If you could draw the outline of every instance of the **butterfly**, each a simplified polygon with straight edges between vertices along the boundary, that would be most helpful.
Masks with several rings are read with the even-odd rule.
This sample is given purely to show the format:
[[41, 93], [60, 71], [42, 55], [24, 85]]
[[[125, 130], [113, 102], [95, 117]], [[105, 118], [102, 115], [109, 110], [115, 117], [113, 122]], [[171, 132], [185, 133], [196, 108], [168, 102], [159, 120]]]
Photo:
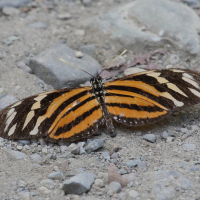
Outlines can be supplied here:
[[91, 86], [86, 87], [68, 88], [46, 92], [26, 98], [15, 103], [0, 111], [0, 137], [8, 139], [26, 139], [43, 137], [49, 140], [63, 140], [73, 142], [83, 140], [90, 137], [96, 133], [101, 125], [105, 125], [112, 137], [116, 135], [113, 124], [113, 121], [124, 124], [128, 126], [137, 126], [147, 124], [154, 123], [166, 117], [174, 111], [196, 104], [200, 102], [200, 73], [192, 70], [175, 68], [169, 69], [146, 71], [126, 76], [103, 84], [102, 79], [99, 75], [90, 79]]

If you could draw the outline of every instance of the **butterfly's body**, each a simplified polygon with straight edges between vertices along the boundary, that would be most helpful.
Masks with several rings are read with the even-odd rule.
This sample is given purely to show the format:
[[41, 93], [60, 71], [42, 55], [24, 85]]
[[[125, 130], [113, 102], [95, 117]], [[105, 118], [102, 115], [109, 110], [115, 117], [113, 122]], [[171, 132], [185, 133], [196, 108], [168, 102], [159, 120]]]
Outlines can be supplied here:
[[100, 76], [98, 76], [91, 79], [91, 87], [81, 87], [77, 88], [56, 90], [43, 93], [27, 98], [9, 106], [0, 112], [0, 137], [11, 139], [27, 139], [35, 137], [45, 137], [50, 140], [57, 140], [61, 139], [72, 142], [85, 139], [97, 132], [100, 125], [105, 125], [112, 136], [115, 136], [113, 120], [120, 123], [130, 126], [136, 126], [146, 124], [153, 123], [167, 116], [173, 111], [196, 104], [200, 102], [200, 74], [194, 71], [182, 69], [170, 69], [166, 70], [159, 70], [147, 71], [127, 76], [103, 84]]

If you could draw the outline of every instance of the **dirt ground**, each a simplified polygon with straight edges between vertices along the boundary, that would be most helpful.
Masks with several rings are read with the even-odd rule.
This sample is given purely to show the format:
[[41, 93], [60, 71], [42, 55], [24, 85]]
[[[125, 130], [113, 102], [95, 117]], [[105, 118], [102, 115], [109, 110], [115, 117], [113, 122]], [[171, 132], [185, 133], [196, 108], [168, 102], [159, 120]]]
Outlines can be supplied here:
[[[200, 166], [200, 147], [199, 143], [200, 137], [199, 131], [200, 121], [199, 113], [200, 105], [176, 113], [159, 123], [138, 128], [129, 128], [115, 124], [117, 132], [117, 136], [112, 138], [105, 134], [104, 128], [101, 135], [91, 139], [99, 138], [105, 141], [104, 147], [98, 151], [90, 154], [72, 155], [64, 157], [65, 152], [62, 145], [53, 144], [45, 145], [34, 143], [25, 145], [14, 141], [0, 140], [0, 199], [4, 200], [19, 199], [120, 199], [162, 199], [191, 199], [200, 199]], [[27, 73], [16, 66], [19, 61], [24, 61], [43, 51], [55, 43], [63, 43], [75, 50], [79, 50], [80, 45], [93, 44], [97, 47], [93, 56], [102, 66], [106, 66], [112, 59], [121, 53], [122, 47], [106, 38], [97, 39], [95, 34], [86, 30], [84, 34], [80, 34], [83, 29], [82, 23], [84, 20], [96, 15], [103, 13], [117, 6], [131, 2], [130, 0], [119, 1], [117, 0], [93, 0], [90, 6], [86, 6], [80, 0], [72, 1], [61, 1], [35, 0], [30, 3], [30, 7], [22, 9], [17, 9], [21, 12], [15, 15], [7, 16], [1, 12], [0, 18], [0, 99], [8, 94], [13, 94], [17, 99], [22, 99], [32, 95], [53, 89], [53, 87], [46, 84], [33, 74]], [[63, 180], [55, 180], [51, 183], [43, 184], [42, 181], [48, 179], [48, 175], [54, 171], [59, 171], [63, 173], [66, 180], [82, 171], [88, 171], [94, 174], [98, 178], [104, 180], [104, 187], [99, 187], [94, 184], [89, 192], [80, 196], [74, 195], [65, 195], [61, 189]], [[105, 177], [108, 171], [108, 167], [112, 162], [117, 166], [118, 170], [124, 169], [125, 162], [138, 158], [145, 163], [145, 167], [135, 167], [131, 168], [128, 174], [135, 173], [134, 179], [119, 193], [113, 194], [108, 192], [108, 184]], [[178, 55], [179, 60], [174, 67], [184, 67], [198, 70], [200, 62], [199, 56], [191, 56], [179, 51], [169, 51], [166, 49], [164, 56], [155, 56], [153, 62], [158, 63], [163, 68], [169, 64], [171, 55]], [[102, 157], [102, 152], [111, 152], [115, 146], [120, 147], [117, 158], [108, 160]], [[157, 139], [155, 143], [151, 143], [147, 141], [143, 140], [143, 135], [148, 133], [155, 134]], [[32, 28], [27, 25], [36, 21], [41, 21], [45, 23], [46, 28]], [[16, 155], [12, 156], [12, 150], [24, 153], [27, 156], [19, 160]], [[70, 13], [71, 16], [69, 20], [62, 20], [57, 16], [62, 13]], [[162, 135], [166, 131], [170, 140], [163, 139]], [[41, 157], [35, 160], [30, 156], [37, 153]], [[131, 196], [132, 189], [138, 193], [135, 197]], [[133, 55], [130, 50], [127, 55], [127, 60]], [[10, 42], [9, 36], [17, 36]], [[184, 138], [185, 133], [190, 136]], [[149, 53], [148, 48], [146, 53]]]

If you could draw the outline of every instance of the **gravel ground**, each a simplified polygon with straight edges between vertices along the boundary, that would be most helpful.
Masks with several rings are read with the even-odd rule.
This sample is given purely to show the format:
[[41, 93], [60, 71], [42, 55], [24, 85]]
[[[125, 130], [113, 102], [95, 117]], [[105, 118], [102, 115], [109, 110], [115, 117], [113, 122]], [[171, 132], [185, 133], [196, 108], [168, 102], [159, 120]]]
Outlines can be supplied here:
[[[47, 143], [42, 139], [36, 140], [27, 140], [11, 141], [0, 138], [0, 199], [8, 200], [13, 199], [64, 199], [68, 200], [79, 199], [109, 199], [116, 200], [131, 199], [144, 200], [157, 199], [161, 200], [170, 199], [183, 199], [194, 200], [200, 199], [200, 154], [199, 135], [200, 118], [199, 113], [200, 105], [192, 107], [174, 114], [161, 122], [143, 127], [129, 128], [115, 124], [117, 135], [114, 139], [107, 135], [105, 129], [100, 130], [101, 135], [76, 144], [62, 143], [55, 144]], [[46, 81], [45, 76], [37, 76], [30, 64], [29, 59], [37, 61], [42, 57], [37, 55], [41, 53], [45, 59], [45, 49], [54, 48], [54, 44], [63, 44], [75, 50], [76, 57], [81, 56], [80, 50], [89, 55], [98, 62], [94, 69], [99, 70], [99, 64], [106, 67], [113, 58], [120, 54], [128, 46], [125, 41], [117, 42], [111, 32], [106, 35], [99, 34], [91, 27], [85, 26], [86, 22], [96, 16], [136, 1], [126, 0], [83, 0], [67, 1], [61, 0], [37, 0], [33, 1], [23, 0], [16, 0], [16, 5], [11, 1], [0, 1], [0, 8], [2, 8], [0, 15], [0, 109], [16, 101], [35, 94], [54, 89], [56, 86]], [[145, 63], [136, 67], [144, 69], [174, 67], [186, 68], [199, 70], [199, 35], [197, 30], [197, 43], [191, 43], [191, 50], [184, 51], [185, 41], [177, 40], [177, 45], [173, 44], [173, 39], [179, 35], [165, 35], [166, 43], [153, 43], [143, 48], [141, 44], [146, 42], [146, 37], [135, 43], [135, 47], [129, 46], [127, 54], [120, 59], [127, 61], [132, 61], [135, 55], [142, 60], [138, 55], [146, 55], [162, 47], [164, 54], [154, 54], [149, 65]], [[184, 6], [188, 8], [199, 17], [199, 3], [195, 1], [185, 1]], [[81, 74], [76, 76], [76, 84], [80, 84]], [[200, 22], [195, 20], [195, 27], [199, 26]], [[178, 0], [173, 2], [183, 4], [183, 2]], [[59, 76], [55, 81], [60, 81]], [[144, 26], [143, 30], [148, 34]], [[190, 38], [189, 31], [187, 37]], [[86, 58], [86, 63], [90, 63]], [[106, 32], [106, 28], [102, 30]]]

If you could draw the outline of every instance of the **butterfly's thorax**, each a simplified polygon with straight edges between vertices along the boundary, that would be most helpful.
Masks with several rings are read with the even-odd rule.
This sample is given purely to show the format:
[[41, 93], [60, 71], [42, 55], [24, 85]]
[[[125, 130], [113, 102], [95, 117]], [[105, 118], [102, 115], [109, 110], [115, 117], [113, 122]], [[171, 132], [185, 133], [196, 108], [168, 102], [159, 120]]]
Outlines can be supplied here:
[[98, 101], [100, 104], [104, 103], [105, 96], [105, 92], [104, 85], [102, 82], [102, 78], [100, 76], [96, 76], [98, 77], [95, 77], [90, 80], [91, 84], [92, 93]]

